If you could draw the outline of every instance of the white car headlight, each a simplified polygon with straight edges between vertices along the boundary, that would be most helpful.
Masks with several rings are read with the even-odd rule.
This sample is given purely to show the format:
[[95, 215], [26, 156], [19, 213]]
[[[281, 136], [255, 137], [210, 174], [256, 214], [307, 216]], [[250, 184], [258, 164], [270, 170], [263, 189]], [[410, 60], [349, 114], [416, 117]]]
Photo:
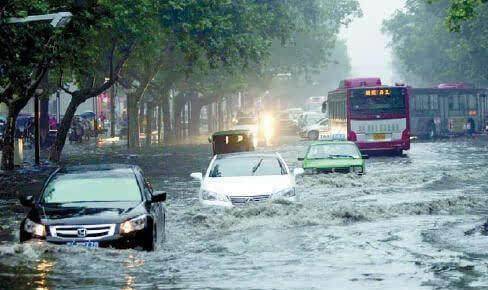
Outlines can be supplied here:
[[27, 218], [24, 225], [24, 230], [34, 236], [39, 237], [45, 237], [46, 235], [46, 230], [44, 225], [36, 223]]
[[295, 188], [286, 188], [288, 189], [281, 190], [273, 194], [277, 197], [287, 197], [285, 198], [294, 197], [296, 195]]
[[141, 230], [145, 228], [147, 223], [147, 215], [143, 215], [139, 216], [124, 222], [120, 224], [120, 233], [122, 234], [126, 234], [135, 231]]
[[201, 198], [204, 200], [209, 201], [221, 201], [225, 202], [229, 201], [228, 197], [226, 195], [218, 193], [205, 190], [202, 190], [201, 194]]

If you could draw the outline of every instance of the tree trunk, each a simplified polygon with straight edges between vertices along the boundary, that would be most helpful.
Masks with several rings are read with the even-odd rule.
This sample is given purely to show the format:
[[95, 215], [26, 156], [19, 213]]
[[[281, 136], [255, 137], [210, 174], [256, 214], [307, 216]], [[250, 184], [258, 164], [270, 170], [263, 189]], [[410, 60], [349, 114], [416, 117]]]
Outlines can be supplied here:
[[207, 107], [207, 129], [209, 134], [213, 132], [213, 123], [212, 125], [213, 117], [213, 106], [212, 104], [208, 104]]
[[164, 93], [166, 94], [162, 97], [161, 108], [162, 106], [163, 120], [163, 124], [164, 122], [163, 129], [163, 139], [165, 144], [167, 144], [171, 141], [171, 137], [173, 134], [172, 130], [171, 121], [170, 108], [169, 97], [165, 91]]
[[157, 107], [157, 141], [160, 146], [162, 143], [162, 135], [161, 137], [162, 131], [162, 107], [160, 103]]
[[8, 112], [7, 121], [4, 133], [4, 142], [2, 152], [2, 166], [1, 166], [3, 170], [13, 170], [15, 166], [14, 161], [14, 148], [15, 138], [16, 122], [18, 114], [21, 111], [16, 109], [14, 104], [9, 104], [8, 108]]
[[223, 106], [221, 101], [218, 101], [217, 104], [217, 123], [218, 129], [219, 131], [223, 130]]
[[136, 96], [130, 93], [127, 97], [127, 105], [128, 127], [128, 148], [132, 149], [140, 146], [139, 139], [139, 115], [138, 104]]
[[49, 160], [53, 162], [59, 162], [61, 158], [61, 154], [63, 149], [65, 145], [67, 135], [71, 126], [72, 120], [75, 114], [78, 107], [82, 102], [78, 101], [80, 100], [74, 96], [72, 96], [71, 100], [65, 113], [60, 125], [58, 129], [57, 135], [55, 143], [51, 149]]
[[145, 134], [146, 138], [145, 141], [145, 145], [148, 147], [150, 147], [152, 142], [152, 124], [154, 112], [154, 107], [153, 103], [146, 103], [146, 119]]
[[190, 136], [194, 137], [200, 135], [200, 115], [202, 107], [201, 101], [197, 100], [192, 100], [191, 103], [189, 130], [190, 132]]

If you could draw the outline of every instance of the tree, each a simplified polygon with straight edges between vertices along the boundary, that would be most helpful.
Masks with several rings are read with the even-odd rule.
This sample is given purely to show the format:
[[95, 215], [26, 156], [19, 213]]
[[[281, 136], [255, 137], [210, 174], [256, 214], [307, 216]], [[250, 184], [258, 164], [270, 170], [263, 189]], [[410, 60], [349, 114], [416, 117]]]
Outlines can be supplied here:
[[488, 60], [488, 56], [484, 48], [488, 43], [486, 36], [488, 32], [488, 26], [483, 20], [488, 14], [488, 6], [479, 6], [478, 12], [480, 17], [465, 21], [460, 28], [459, 32], [450, 32], [445, 25], [445, 20], [450, 11], [449, 3], [439, 2], [431, 5], [419, 0], [409, 0], [404, 11], [397, 11], [391, 18], [384, 22], [384, 31], [390, 34], [392, 38], [390, 44], [395, 55], [397, 67], [408, 82], [420, 85], [431, 85], [442, 82], [449, 82], [453, 81], [480, 84], [487, 84], [488, 73], [485, 68]]
[[[446, 20], [449, 30], [459, 32], [463, 23], [466, 21], [471, 20], [478, 16], [478, 12], [483, 4], [487, 4], [488, 0], [450, 0], [450, 7], [446, 16]], [[429, 3], [434, 3], [440, 0], [428, 0]]]

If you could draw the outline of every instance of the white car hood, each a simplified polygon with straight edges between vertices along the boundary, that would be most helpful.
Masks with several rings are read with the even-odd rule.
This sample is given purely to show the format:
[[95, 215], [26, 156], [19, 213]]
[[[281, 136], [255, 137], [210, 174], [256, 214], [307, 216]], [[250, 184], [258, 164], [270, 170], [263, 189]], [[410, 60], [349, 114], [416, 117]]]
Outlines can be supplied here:
[[289, 175], [282, 175], [280, 176], [259, 176], [237, 177], [206, 178], [202, 187], [202, 189], [213, 192], [224, 194], [228, 196], [248, 196], [269, 195], [277, 192], [281, 190], [289, 188], [293, 186], [292, 181]]

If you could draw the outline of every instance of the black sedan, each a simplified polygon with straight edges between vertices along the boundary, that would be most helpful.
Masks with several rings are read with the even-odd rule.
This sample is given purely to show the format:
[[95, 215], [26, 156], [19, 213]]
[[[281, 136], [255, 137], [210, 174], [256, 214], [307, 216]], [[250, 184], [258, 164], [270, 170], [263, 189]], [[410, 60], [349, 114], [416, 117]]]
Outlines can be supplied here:
[[136, 166], [122, 165], [99, 165], [95, 166], [82, 166], [57, 169], [47, 180], [40, 195], [36, 196], [24, 196], [21, 200], [22, 205], [31, 208], [27, 216], [22, 222], [20, 228], [20, 238], [21, 242], [33, 239], [41, 239], [52, 243], [74, 245], [89, 247], [140, 248], [149, 251], [154, 250], [164, 238], [165, 232], [165, 218], [166, 210], [163, 202], [166, 200], [166, 193], [153, 191], [152, 186], [146, 180], [140, 168]]

